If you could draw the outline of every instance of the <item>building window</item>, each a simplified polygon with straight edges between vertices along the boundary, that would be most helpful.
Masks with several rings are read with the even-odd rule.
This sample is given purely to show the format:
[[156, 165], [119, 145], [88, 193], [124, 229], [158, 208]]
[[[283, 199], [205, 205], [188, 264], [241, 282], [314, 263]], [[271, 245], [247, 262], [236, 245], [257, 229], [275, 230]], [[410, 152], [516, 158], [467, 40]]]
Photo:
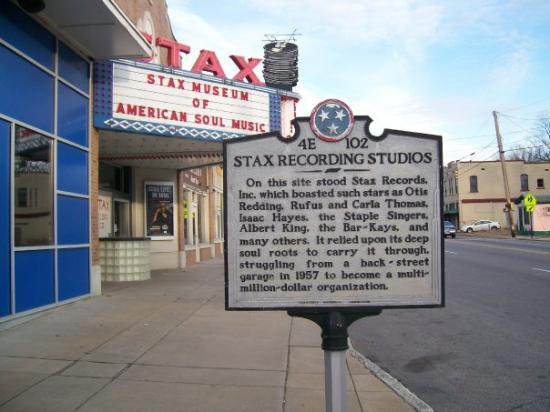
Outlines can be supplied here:
[[208, 243], [208, 240], [206, 232], [206, 224], [205, 220], [207, 215], [209, 215], [205, 211], [206, 203], [207, 203], [204, 195], [198, 193], [197, 198], [198, 201], [197, 206], [197, 228], [199, 240], [198, 238], [199, 244]]
[[99, 171], [99, 188], [105, 190], [117, 191], [117, 192], [129, 194], [130, 190], [131, 168], [127, 167], [120, 167], [100, 162]]
[[473, 193], [477, 193], [478, 191], [478, 187], [477, 176], [473, 175], [474, 176], [470, 176], [470, 192]]
[[221, 193], [216, 192], [215, 194], [216, 212], [216, 239], [222, 239], [223, 237], [223, 194]]
[[537, 189], [544, 189], [544, 179], [540, 178], [538, 178], [537, 181]]
[[114, 237], [130, 237], [130, 202], [126, 200], [118, 199], [114, 199], [113, 203], [114, 209], [113, 213], [114, 217], [113, 228], [113, 233]]
[[197, 193], [189, 190], [184, 191], [184, 202], [183, 209], [184, 229], [185, 245], [190, 246], [196, 245], [199, 240], [198, 225], [198, 204]]
[[519, 190], [523, 191], [527, 191], [529, 190], [528, 179], [528, 175], [526, 174], [521, 174], [520, 179], [521, 189]]
[[53, 244], [53, 198], [52, 141], [47, 137], [25, 128], [16, 125], [15, 132], [15, 153], [14, 166], [15, 170], [14, 189], [16, 195], [14, 199], [15, 246], [40, 246]]
[[22, 188], [18, 188], [17, 191], [17, 207], [28, 207], [28, 191], [32, 190], [33, 189]]

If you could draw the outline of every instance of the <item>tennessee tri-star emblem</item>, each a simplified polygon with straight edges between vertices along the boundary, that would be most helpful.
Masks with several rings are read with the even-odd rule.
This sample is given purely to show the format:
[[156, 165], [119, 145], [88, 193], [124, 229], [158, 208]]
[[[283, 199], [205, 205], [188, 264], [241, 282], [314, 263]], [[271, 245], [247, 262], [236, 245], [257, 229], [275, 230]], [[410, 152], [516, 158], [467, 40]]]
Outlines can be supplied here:
[[316, 105], [310, 116], [310, 125], [313, 132], [322, 140], [329, 142], [334, 142], [344, 139], [351, 131], [354, 124], [354, 118], [351, 109], [342, 101], [335, 99], [327, 99]]

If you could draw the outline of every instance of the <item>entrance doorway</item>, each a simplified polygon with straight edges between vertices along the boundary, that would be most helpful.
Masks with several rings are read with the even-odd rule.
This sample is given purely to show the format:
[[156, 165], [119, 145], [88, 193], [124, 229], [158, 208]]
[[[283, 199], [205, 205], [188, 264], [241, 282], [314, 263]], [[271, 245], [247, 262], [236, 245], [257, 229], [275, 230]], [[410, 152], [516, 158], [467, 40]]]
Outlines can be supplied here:
[[183, 198], [183, 214], [182, 212], [185, 241], [185, 246], [192, 246], [197, 245], [199, 234], [198, 221], [199, 223], [198, 214], [199, 207], [198, 209], [197, 193], [187, 190], [185, 190]]
[[120, 199], [113, 199], [114, 208], [113, 231], [114, 237], [130, 237], [130, 204], [128, 200]]

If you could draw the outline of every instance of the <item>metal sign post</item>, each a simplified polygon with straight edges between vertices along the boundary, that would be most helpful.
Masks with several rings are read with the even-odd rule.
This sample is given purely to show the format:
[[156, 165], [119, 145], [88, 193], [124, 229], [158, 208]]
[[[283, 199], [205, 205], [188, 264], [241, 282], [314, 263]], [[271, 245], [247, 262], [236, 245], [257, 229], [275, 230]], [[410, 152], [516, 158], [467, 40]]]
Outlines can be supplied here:
[[325, 376], [325, 403], [327, 412], [343, 412], [347, 411], [347, 375], [346, 358], [348, 347], [348, 333], [347, 329], [354, 321], [367, 316], [375, 316], [381, 313], [380, 308], [362, 312], [334, 311], [314, 313], [310, 311], [290, 310], [287, 313], [291, 316], [306, 318], [318, 324], [321, 328], [322, 344], [322, 348], [324, 352]]
[[533, 213], [535, 209], [537, 202], [537, 200], [535, 196], [530, 193], [528, 193], [523, 200], [525, 209], [529, 214], [530, 220], [530, 237], [534, 239], [534, 226]]
[[309, 118], [299, 118], [293, 121], [294, 135], [288, 138], [272, 133], [224, 141], [225, 270], [227, 310], [287, 310], [289, 315], [310, 319], [321, 327], [325, 357], [325, 378], [327, 411], [346, 411], [346, 351], [348, 347], [347, 327], [358, 318], [377, 315], [385, 308], [440, 307], [444, 306], [442, 179], [442, 137], [387, 129], [379, 136], [371, 135], [369, 127], [372, 120], [367, 116], [354, 116], [345, 103], [331, 98], [318, 104]]

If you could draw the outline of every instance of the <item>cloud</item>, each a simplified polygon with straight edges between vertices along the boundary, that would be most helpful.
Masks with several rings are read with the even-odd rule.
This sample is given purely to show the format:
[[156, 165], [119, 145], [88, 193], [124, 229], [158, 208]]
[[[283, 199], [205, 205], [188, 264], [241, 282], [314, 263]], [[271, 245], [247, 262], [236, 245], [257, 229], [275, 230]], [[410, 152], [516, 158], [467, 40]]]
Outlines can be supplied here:
[[204, 49], [214, 51], [221, 63], [227, 76], [231, 78], [238, 70], [234, 64], [228, 57], [232, 54], [243, 55], [248, 58], [251, 57], [259, 57], [257, 48], [253, 48], [249, 41], [245, 41], [239, 42], [235, 40], [240, 36], [246, 36], [246, 29], [235, 30], [229, 38], [226, 31], [220, 30], [212, 23], [205, 18], [195, 13], [188, 7], [186, 2], [172, 0], [168, 2], [168, 9], [175, 37], [180, 42], [186, 44], [191, 47], [191, 51], [188, 55], [183, 57], [184, 61], [183, 68], [189, 70], [199, 54], [200, 50]]
[[530, 39], [517, 39], [518, 36], [510, 36], [505, 42], [511, 46], [506, 52], [501, 55], [497, 61], [495, 66], [489, 75], [491, 85], [494, 90], [501, 91], [505, 90], [508, 95], [516, 92], [521, 89], [530, 72], [531, 61], [534, 53], [535, 45]]
[[262, 0], [242, 0], [250, 7], [254, 8], [257, 13], [277, 19], [290, 20], [301, 32], [305, 31], [308, 36], [319, 36], [323, 42], [340, 42], [342, 47], [346, 47], [345, 42], [351, 43], [357, 47], [379, 44], [392, 45], [401, 49], [411, 56], [420, 57], [425, 48], [437, 40], [443, 31], [442, 22], [444, 8], [434, 1], [398, 0], [391, 1], [375, 0], [367, 2], [359, 0], [325, 1], [307, 1], [282, 0], [275, 2], [266, 2]]
[[[337, 2], [321, 0], [281, 0], [273, 3], [260, 0], [235, 0], [231, 3], [213, 0], [206, 5], [195, 2], [168, 0], [172, 24], [178, 40], [191, 46], [191, 56], [184, 56], [184, 68], [190, 68], [200, 49], [215, 50], [229, 78], [236, 68], [227, 56], [234, 53], [250, 57], [262, 57], [262, 40], [265, 33], [287, 33], [296, 28], [303, 35], [298, 38], [300, 80], [295, 90], [303, 96], [298, 108], [298, 115], [307, 116], [318, 101], [333, 97], [345, 100], [356, 114], [368, 114], [373, 118], [372, 133], [381, 133], [384, 127], [443, 135], [446, 161], [462, 157], [487, 144], [493, 137], [464, 139], [469, 136], [491, 135], [491, 111], [507, 105], [520, 105], [518, 98], [533, 81], [534, 56], [546, 46], [533, 41], [534, 30], [546, 27], [544, 15], [548, 16], [549, 6], [536, 1], [502, 3], [489, 0], [438, 1], [434, 0], [344, 0]], [[474, 128], [485, 120], [487, 128], [480, 130]]]

